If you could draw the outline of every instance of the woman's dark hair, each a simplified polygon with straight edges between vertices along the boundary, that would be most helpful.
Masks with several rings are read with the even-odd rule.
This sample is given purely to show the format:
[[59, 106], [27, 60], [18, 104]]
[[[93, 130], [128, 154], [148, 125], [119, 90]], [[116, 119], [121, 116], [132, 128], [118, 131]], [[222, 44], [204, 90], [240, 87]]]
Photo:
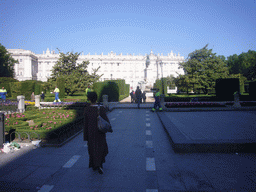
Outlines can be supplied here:
[[95, 92], [88, 92], [87, 97], [90, 102], [91, 100], [91, 103], [96, 103], [97, 99], [97, 93]]

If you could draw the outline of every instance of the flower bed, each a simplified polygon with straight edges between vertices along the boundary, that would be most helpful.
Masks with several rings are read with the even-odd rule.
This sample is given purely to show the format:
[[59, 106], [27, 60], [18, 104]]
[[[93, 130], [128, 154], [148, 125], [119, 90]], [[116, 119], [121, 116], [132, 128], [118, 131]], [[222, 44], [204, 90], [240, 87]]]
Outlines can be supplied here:
[[83, 108], [89, 105], [88, 104], [87, 102], [50, 102], [48, 103], [42, 103], [40, 104], [42, 108], [43, 107], [65, 107], [69, 108], [72, 107], [76, 108], [77, 107], [81, 107]]
[[30, 135], [30, 139], [37, 138], [39, 134], [41, 139], [47, 139], [51, 133], [55, 133], [55, 137], [57, 132], [61, 132], [60, 130], [68, 124], [70, 128], [72, 123], [82, 120], [81, 113], [76, 110], [72, 109], [52, 109], [38, 110], [34, 109], [34, 110], [27, 111], [23, 113], [17, 113], [7, 114], [5, 117], [5, 131], [8, 132], [12, 130], [20, 134], [24, 133], [26, 134], [21, 135], [22, 139], [27, 139], [28, 135]]
[[199, 107], [225, 107], [225, 104], [224, 103], [208, 102], [169, 102], [168, 104], [167, 102], [165, 106], [168, 108], [182, 108]]
[[18, 106], [18, 102], [13, 100], [6, 100], [6, 102], [0, 102], [0, 111], [17, 111]]

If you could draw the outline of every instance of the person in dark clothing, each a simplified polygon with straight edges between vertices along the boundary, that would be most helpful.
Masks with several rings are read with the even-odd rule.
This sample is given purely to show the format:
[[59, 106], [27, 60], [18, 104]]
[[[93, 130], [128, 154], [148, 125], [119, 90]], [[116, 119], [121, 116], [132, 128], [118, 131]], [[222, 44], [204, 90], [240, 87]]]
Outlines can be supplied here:
[[[97, 170], [100, 174], [103, 174], [103, 163], [105, 163], [105, 157], [107, 156], [108, 152], [108, 147], [106, 139], [106, 134], [99, 131], [97, 125], [98, 109], [98, 105], [96, 104], [97, 98], [97, 94], [94, 92], [89, 92], [87, 96], [88, 100], [91, 102], [90, 106], [87, 106], [84, 111], [84, 141], [87, 141], [89, 157], [89, 168], [93, 168], [93, 170]], [[106, 110], [104, 106], [100, 106], [100, 116], [104, 119], [109, 122], [109, 120], [106, 114]]]
[[135, 102], [134, 95], [134, 91], [132, 90], [131, 94], [130, 92], [131, 99], [131, 103]]
[[142, 94], [143, 103], [146, 103], [146, 92], [144, 90]]
[[43, 102], [45, 97], [44, 92], [42, 92], [41, 97], [41, 101]]
[[157, 89], [154, 98], [155, 96], [155, 101], [154, 106], [151, 110], [153, 113], [157, 108], [158, 106], [159, 111], [162, 111], [162, 108], [160, 102], [160, 94], [159, 89]]
[[137, 98], [138, 108], [140, 108], [141, 98], [142, 93], [140, 89], [139, 90], [139, 86], [137, 86], [137, 88], [135, 92], [136, 100]]

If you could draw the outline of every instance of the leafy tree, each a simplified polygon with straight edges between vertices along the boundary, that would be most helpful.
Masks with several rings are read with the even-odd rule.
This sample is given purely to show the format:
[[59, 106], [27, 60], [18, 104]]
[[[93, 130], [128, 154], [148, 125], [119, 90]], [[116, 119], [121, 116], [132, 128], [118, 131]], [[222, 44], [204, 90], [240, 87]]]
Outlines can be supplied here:
[[[180, 63], [180, 68], [183, 68], [185, 72], [185, 75], [179, 77], [180, 80], [183, 81], [182, 85], [187, 85], [187, 91], [191, 86], [193, 90], [194, 91], [198, 91], [199, 93], [201, 89], [205, 94], [208, 94], [209, 90], [215, 89], [214, 88], [216, 79], [220, 78], [224, 78], [228, 77], [228, 69], [226, 65], [222, 56], [216, 56], [216, 53], [212, 53], [212, 49], [208, 49], [208, 43], [206, 46], [189, 54], [188, 58], [184, 61], [185, 62]], [[183, 82], [185, 81], [186, 83]]]
[[227, 64], [229, 68], [229, 72], [232, 74], [241, 74], [249, 80], [254, 80], [256, 77], [256, 51], [249, 50], [247, 53], [241, 53], [239, 56], [235, 54], [231, 56], [229, 56], [227, 60]]
[[65, 81], [65, 92], [69, 95], [73, 95], [75, 92], [80, 91], [84, 91], [88, 85], [90, 85], [98, 81], [101, 76], [100, 76], [96, 74], [99, 69], [99, 66], [97, 69], [93, 69], [93, 73], [91, 75], [87, 70], [87, 66], [88, 68], [89, 61], [84, 61], [81, 63], [77, 63], [78, 58], [80, 54], [80, 53], [67, 52], [66, 54], [63, 53], [59, 51], [60, 52], [60, 56], [57, 62], [54, 66], [52, 70], [52, 74], [50, 82], [55, 82], [58, 77], [62, 77]]
[[239, 74], [240, 72], [238, 60], [238, 56], [239, 55], [235, 54], [233, 55], [232, 55], [228, 57], [227, 58], [227, 65], [229, 69], [229, 73], [232, 74]]
[[174, 81], [176, 86], [177, 86], [179, 91], [186, 91], [187, 93], [188, 94], [192, 87], [192, 84], [189, 83], [189, 79], [188, 76], [184, 75], [180, 75], [178, 76], [174, 79]]
[[172, 75], [170, 75], [166, 77], [166, 82], [168, 87], [171, 88], [175, 88], [176, 84], [175, 86], [175, 77]]
[[5, 47], [1, 44], [0, 45], [0, 77], [12, 77], [13, 79], [14, 75], [14, 64], [17, 63], [18, 63], [18, 61], [12, 58], [11, 54], [9, 54]]

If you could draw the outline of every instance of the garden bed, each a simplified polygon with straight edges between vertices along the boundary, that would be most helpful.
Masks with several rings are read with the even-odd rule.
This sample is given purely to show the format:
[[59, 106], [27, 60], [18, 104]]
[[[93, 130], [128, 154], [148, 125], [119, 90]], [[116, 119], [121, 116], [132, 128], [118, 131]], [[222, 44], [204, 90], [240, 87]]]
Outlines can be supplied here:
[[73, 108], [81, 108], [79, 107], [83, 108], [89, 105], [89, 103], [85, 102], [40, 102], [40, 106], [44, 108], [50, 107], [49, 108], [55, 107], [59, 107], [70, 108], [68, 109]]
[[17, 113], [7, 114], [5, 117], [5, 130], [8, 135], [7, 138], [9, 137], [11, 139], [9, 141], [16, 139], [24, 141], [27, 140], [31, 140], [40, 139], [45, 142], [52, 143], [52, 142], [57, 143], [61, 142], [65, 139], [71, 136], [80, 130], [81, 130], [81, 125], [83, 120], [82, 113], [84, 108], [72, 109], [72, 105], [65, 108], [51, 109], [37, 110], [39, 109], [34, 108], [23, 113]]

